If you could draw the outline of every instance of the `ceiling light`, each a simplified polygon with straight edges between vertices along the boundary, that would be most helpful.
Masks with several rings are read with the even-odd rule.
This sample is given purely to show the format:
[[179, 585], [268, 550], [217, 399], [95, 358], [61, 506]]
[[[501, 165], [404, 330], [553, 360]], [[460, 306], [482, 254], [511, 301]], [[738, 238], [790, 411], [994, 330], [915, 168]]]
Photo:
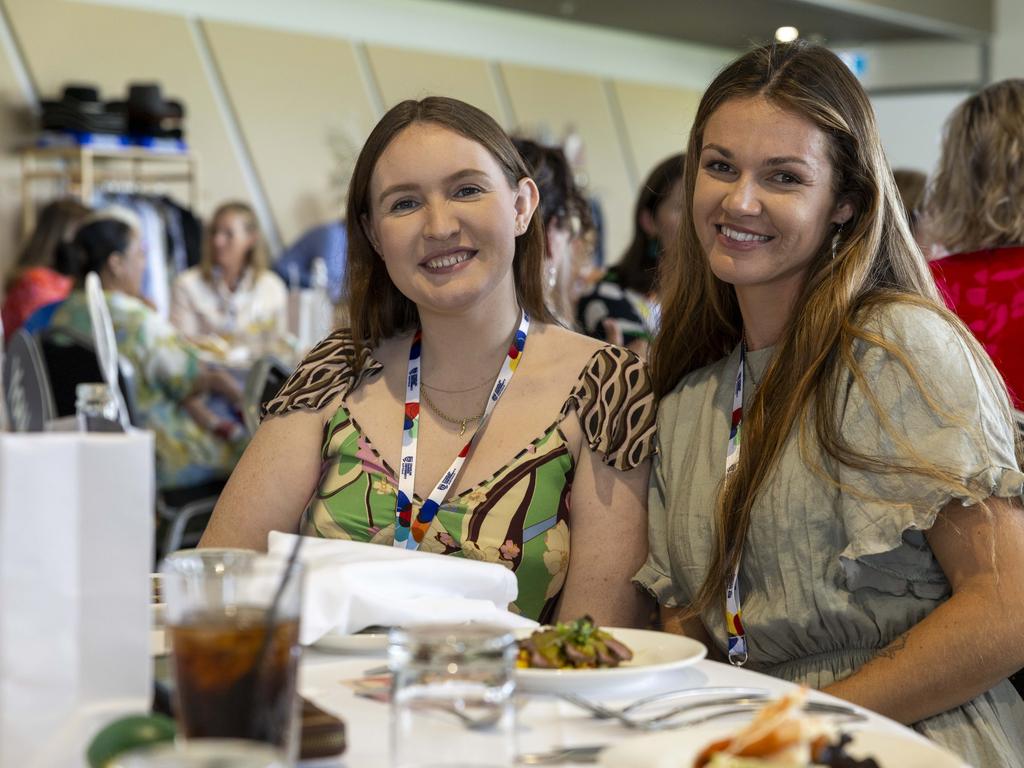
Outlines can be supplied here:
[[795, 41], [799, 36], [799, 31], [796, 27], [790, 26], [782, 26], [777, 29], [775, 33], [775, 39], [779, 42], [786, 43]]

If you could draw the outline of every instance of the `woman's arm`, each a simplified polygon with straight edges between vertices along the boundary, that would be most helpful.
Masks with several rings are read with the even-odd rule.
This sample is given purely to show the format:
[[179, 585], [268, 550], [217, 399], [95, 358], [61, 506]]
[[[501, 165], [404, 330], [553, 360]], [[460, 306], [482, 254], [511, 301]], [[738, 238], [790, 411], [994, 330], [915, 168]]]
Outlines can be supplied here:
[[322, 412], [293, 412], [285, 415], [268, 418], [259, 428], [231, 476], [219, 499], [210, 522], [200, 542], [201, 547], [241, 547], [266, 551], [269, 531], [297, 532], [300, 518], [319, 481], [321, 442], [323, 435]]
[[686, 636], [699, 641], [705, 645], [708, 650], [708, 658], [720, 661], [726, 660], [718, 650], [706, 628], [700, 618], [692, 616], [686, 617], [687, 610], [683, 608], [660, 606], [660, 613], [661, 622], [663, 631]]
[[965, 508], [954, 499], [941, 512], [926, 537], [952, 588], [952, 596], [851, 676], [826, 688], [826, 692], [866, 707], [908, 725], [967, 702], [1024, 666], [1024, 611], [1024, 513], [1019, 500], [989, 498], [987, 511], [980, 504]]
[[621, 471], [608, 466], [584, 445], [580, 453], [572, 488], [570, 516], [571, 532], [570, 565], [558, 612], [559, 620], [571, 620], [588, 613], [602, 626], [645, 627], [652, 605], [647, 595], [632, 584], [631, 579], [643, 564], [647, 554], [646, 498], [650, 466], [649, 460], [633, 470]]

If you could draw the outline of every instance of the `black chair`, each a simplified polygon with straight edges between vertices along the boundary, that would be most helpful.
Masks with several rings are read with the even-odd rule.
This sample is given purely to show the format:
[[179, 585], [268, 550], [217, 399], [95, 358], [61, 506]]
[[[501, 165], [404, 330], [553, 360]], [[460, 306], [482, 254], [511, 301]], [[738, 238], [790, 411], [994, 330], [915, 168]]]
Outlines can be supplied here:
[[[36, 339], [23, 329], [19, 329], [12, 336], [7, 346], [3, 364], [4, 395], [12, 430], [18, 432], [37, 432], [44, 431], [48, 422], [55, 418], [56, 413], [47, 366]], [[70, 413], [74, 415], [74, 402]]]
[[[103, 377], [92, 339], [70, 329], [46, 329], [39, 334], [39, 345], [46, 368], [50, 373], [50, 384], [56, 415], [60, 417], [75, 415], [76, 397], [76, 388], [79, 383], [103, 382]], [[137, 425], [134, 391], [135, 378], [133, 365], [124, 358], [119, 358], [119, 387], [128, 409], [129, 420], [133, 425]]]
[[[155, 503], [159, 525], [157, 533], [157, 559], [183, 547], [196, 546], [226, 481], [217, 481], [200, 485], [161, 490], [157, 495]], [[58, 415], [73, 415], [75, 411], [75, 389], [78, 383], [103, 381], [93, 339], [67, 329], [48, 329], [40, 335], [41, 356], [54, 384], [54, 399]], [[135, 371], [129, 360], [119, 356], [119, 385], [127, 407], [130, 422], [135, 426], [140, 426], [135, 391]]]
[[260, 358], [254, 363], [247, 376], [244, 389], [244, 398], [243, 419], [250, 434], [254, 434], [259, 424], [259, 413], [262, 405], [277, 395], [291, 373], [290, 369], [274, 356], [267, 355]]

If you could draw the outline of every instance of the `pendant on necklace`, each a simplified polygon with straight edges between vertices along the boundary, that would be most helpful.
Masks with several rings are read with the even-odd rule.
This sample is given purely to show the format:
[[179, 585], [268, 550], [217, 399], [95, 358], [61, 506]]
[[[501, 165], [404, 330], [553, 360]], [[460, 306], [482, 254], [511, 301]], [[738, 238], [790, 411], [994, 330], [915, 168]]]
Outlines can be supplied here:
[[466, 431], [467, 423], [468, 419], [463, 419], [461, 422], [460, 432], [459, 433], [459, 437], [463, 437]]

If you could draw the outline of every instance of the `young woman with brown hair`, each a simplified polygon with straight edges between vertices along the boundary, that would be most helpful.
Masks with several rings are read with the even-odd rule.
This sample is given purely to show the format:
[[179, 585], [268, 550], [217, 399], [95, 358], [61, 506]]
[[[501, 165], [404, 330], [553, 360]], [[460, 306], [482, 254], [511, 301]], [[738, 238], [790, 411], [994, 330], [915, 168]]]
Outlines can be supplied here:
[[514, 609], [541, 622], [589, 613], [599, 622], [631, 626], [645, 619], [644, 597], [629, 581], [646, 555], [645, 498], [653, 442], [654, 406], [646, 367], [635, 355], [570, 332], [554, 323], [541, 286], [544, 235], [537, 211], [537, 188], [508, 137], [490, 116], [461, 101], [436, 97], [399, 103], [375, 126], [357, 161], [348, 198], [349, 245], [347, 278], [352, 327], [332, 334], [309, 354], [275, 400], [217, 506], [203, 545], [264, 547], [270, 529], [413, 548], [500, 563], [515, 572], [520, 585]]
[[1024, 703], [1004, 678], [1024, 664], [1020, 638], [1024, 625], [1024, 516], [1020, 498], [1024, 484], [1005, 389], [983, 350], [959, 320], [941, 305], [923, 257], [911, 238], [866, 94], [846, 66], [826, 48], [797, 43], [753, 49], [725, 69], [708, 88], [699, 107], [689, 144], [680, 257], [664, 278], [662, 331], [652, 350], [652, 376], [659, 396], [659, 445], [649, 501], [651, 555], [637, 579], [659, 597], [667, 627], [703, 637], [734, 663], [825, 690], [915, 727], [977, 765], [1024, 765]]

